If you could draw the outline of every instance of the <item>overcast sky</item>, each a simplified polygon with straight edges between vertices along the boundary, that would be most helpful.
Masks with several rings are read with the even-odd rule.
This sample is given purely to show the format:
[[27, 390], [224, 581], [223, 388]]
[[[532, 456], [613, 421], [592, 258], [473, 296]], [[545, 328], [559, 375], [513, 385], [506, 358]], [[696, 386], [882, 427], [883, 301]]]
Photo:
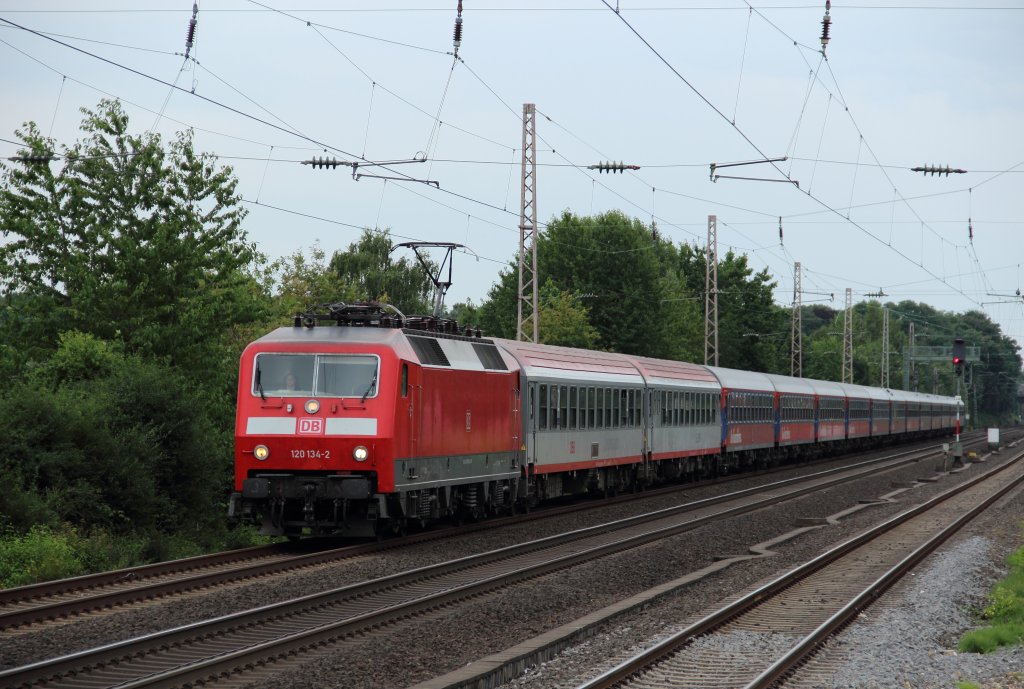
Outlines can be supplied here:
[[[458, 242], [477, 254], [457, 253], [447, 303], [482, 298], [517, 250], [523, 103], [537, 104], [537, 198], [540, 223], [565, 210], [584, 215], [616, 209], [650, 223], [675, 242], [705, 242], [708, 215], [717, 215], [719, 249], [747, 253], [755, 270], [767, 267], [778, 283], [777, 302], [791, 304], [794, 261], [803, 263], [804, 303], [823, 300], [841, 309], [847, 287], [857, 303], [882, 289], [886, 302], [913, 299], [947, 311], [983, 310], [1017, 341], [1024, 344], [1024, 302], [1019, 295], [1024, 256], [1024, 2], [947, 0], [833, 2], [826, 60], [819, 49], [825, 3], [697, 0], [463, 1], [463, 38], [457, 61], [452, 56], [457, 0], [266, 0], [201, 0], [190, 60], [183, 60], [192, 6], [187, 0], [0, 0], [0, 157], [14, 155], [14, 130], [30, 119], [62, 144], [79, 138], [80, 109], [112, 95], [122, 100], [137, 132], [151, 129], [165, 136], [194, 127], [197, 146], [234, 167], [248, 208], [247, 233], [271, 259], [319, 244], [329, 252], [349, 246], [365, 227], [389, 227], [397, 241]], [[353, 179], [351, 169], [315, 170], [298, 162], [325, 155], [348, 161], [427, 160], [359, 171], [438, 182]], [[719, 174], [775, 180], [710, 179], [710, 165], [786, 156], [783, 162], [719, 169]], [[639, 171], [603, 175], [586, 167], [609, 159], [642, 166]], [[909, 169], [923, 164], [965, 169], [968, 173], [929, 177]]]

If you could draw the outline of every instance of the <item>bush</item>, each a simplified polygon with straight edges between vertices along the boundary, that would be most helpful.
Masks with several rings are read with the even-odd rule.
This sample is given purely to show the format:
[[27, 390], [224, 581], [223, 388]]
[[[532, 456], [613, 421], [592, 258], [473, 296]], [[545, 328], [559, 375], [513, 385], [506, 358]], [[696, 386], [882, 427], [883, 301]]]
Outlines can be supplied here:
[[230, 428], [213, 428], [205, 400], [183, 376], [167, 366], [124, 355], [102, 342], [80, 334], [63, 337], [59, 352], [20, 383], [16, 382], [0, 393], [0, 436], [6, 439], [5, 451], [0, 457], [0, 475], [5, 476], [5, 490], [0, 493], [0, 521], [23, 533], [34, 524], [70, 524], [83, 533], [105, 530], [118, 535], [129, 534], [153, 543], [170, 534], [218, 529], [224, 511], [221, 506], [229, 462]]
[[45, 526], [35, 526], [22, 536], [9, 532], [0, 538], [0, 587], [10, 588], [47, 580], [76, 576], [85, 572], [86, 568], [80, 555], [81, 543], [74, 531], [56, 532]]

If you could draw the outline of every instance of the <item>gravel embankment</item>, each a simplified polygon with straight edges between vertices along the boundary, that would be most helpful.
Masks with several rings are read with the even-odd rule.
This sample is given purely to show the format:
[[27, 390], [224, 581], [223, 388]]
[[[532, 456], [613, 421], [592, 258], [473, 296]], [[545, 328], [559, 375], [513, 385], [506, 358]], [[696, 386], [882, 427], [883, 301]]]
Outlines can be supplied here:
[[[958, 681], [973, 682], [986, 689], [1024, 689], [1024, 647], [1015, 647], [987, 655], [958, 653], [955, 649], [961, 635], [979, 624], [978, 614], [992, 585], [1005, 573], [1004, 558], [1024, 543], [1024, 492], [1018, 489], [956, 537], [950, 544], [924, 562], [916, 574], [890, 591], [884, 599], [866, 612], [819, 661], [807, 668], [789, 686], [834, 689], [952, 688]], [[625, 618], [618, 625], [573, 648], [552, 661], [531, 669], [521, 678], [503, 685], [500, 689], [533, 689], [575, 686], [624, 660], [627, 656], [686, 626], [686, 609], [668, 603]]]
[[[342, 643], [301, 664], [289, 665], [284, 675], [272, 666], [264, 676], [253, 677], [252, 687], [403, 687], [431, 678], [508, 647], [623, 598], [707, 565], [717, 555], [744, 553], [749, 546], [791, 530], [800, 518], [827, 516], [865, 499], [874, 499], [931, 472], [931, 464], [920, 463], [903, 470], [809, 496], [597, 562], [553, 574], [449, 610]], [[2, 666], [8, 667], [178, 625], [554, 533], [739, 488], [736, 483], [726, 487], [694, 488], [681, 497], [659, 498], [637, 506], [606, 508], [560, 520], [555, 524], [528, 524], [492, 532], [460, 536], [420, 547], [236, 585], [219, 591], [195, 594], [171, 604], [156, 603], [116, 615], [99, 615], [42, 631], [3, 635]], [[778, 547], [776, 556], [739, 563], [642, 612], [626, 615], [610, 628], [509, 685], [513, 687], [573, 687], [600, 666], [607, 667], [628, 654], [629, 649], [666, 633], [666, 627], [683, 623], [720, 600], [749, 587], [886, 517], [949, 487], [960, 476], [949, 476], [934, 484], [922, 484], [901, 495], [895, 503], [875, 505], [853, 514], [838, 525], [817, 529]], [[961, 560], [941, 568], [960, 583], [938, 582], [921, 588], [945, 593], [947, 605], [961, 611], [957, 617], [935, 620], [935, 633], [919, 633], [922, 638], [943, 639], [946, 645], [937, 648], [940, 656], [960, 630], [949, 627], [970, 625], [972, 605], [976, 607], [999, 571], [999, 564], [1021, 532], [1015, 527], [1024, 517], [1024, 497], [1019, 494], [1001, 511], [1002, 529], [997, 521], [960, 543], [974, 543]], [[910, 655], [930, 657], [931, 648], [919, 650], [893, 631]], [[850, 647], [850, 659], [878, 649]], [[858, 677], [852, 665], [836, 682]], [[1024, 668], [1019, 656], [1002, 670]], [[895, 665], [904, 671], [917, 666], [905, 660]], [[838, 686], [903, 686], [884, 684], [834, 684]], [[927, 629], [916, 620], [911, 629]], [[912, 610], [927, 609], [913, 601]], [[873, 665], [882, 678], [882, 664]], [[984, 680], [987, 675], [964, 676]]]

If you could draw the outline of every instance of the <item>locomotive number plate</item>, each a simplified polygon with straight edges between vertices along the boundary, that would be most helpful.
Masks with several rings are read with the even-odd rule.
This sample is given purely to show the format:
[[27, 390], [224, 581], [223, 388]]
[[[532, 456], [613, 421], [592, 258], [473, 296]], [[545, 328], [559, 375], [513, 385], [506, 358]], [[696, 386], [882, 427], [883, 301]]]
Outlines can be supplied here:
[[308, 449], [291, 449], [290, 453], [291, 459], [320, 459], [329, 460], [331, 456], [330, 450]]

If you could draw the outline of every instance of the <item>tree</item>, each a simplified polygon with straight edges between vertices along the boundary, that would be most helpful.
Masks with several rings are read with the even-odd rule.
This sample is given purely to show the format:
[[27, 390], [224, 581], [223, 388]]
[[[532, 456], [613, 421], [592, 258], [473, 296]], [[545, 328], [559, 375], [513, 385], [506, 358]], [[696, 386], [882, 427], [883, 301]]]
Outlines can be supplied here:
[[[747, 256], [728, 251], [718, 264], [718, 342], [719, 364], [723, 367], [789, 374], [789, 316], [786, 311], [775, 304], [773, 294], [776, 284], [766, 269], [756, 273], [749, 267]], [[684, 278], [687, 291], [704, 297], [706, 276], [706, 250], [684, 244], [679, 249], [679, 274]], [[699, 315], [703, 319], [703, 303]]]
[[581, 303], [581, 299], [570, 293], [558, 289], [553, 282], [547, 281], [541, 291], [539, 297], [540, 320], [539, 325], [539, 340], [545, 344], [588, 349], [598, 349], [600, 341], [598, 331], [589, 323], [589, 309]]
[[308, 258], [303, 251], [299, 250], [288, 256], [273, 261], [265, 272], [266, 289], [275, 294], [275, 313], [279, 319], [288, 318], [317, 304], [358, 301], [355, 285], [345, 284], [326, 262], [326, 253], [317, 241], [311, 249]]
[[[669, 358], [677, 351], [677, 339], [665, 328], [666, 314], [671, 310], [663, 299], [665, 271], [659, 260], [659, 242], [641, 222], [614, 211], [591, 217], [581, 217], [565, 211], [561, 216], [552, 220], [538, 239], [538, 274], [543, 283], [586, 304], [589, 324], [597, 331], [601, 345], [611, 351]], [[488, 333], [505, 337], [515, 337], [517, 327], [518, 271], [517, 264], [510, 262], [508, 269], [503, 270], [480, 310], [481, 324]], [[543, 310], [541, 306], [540, 325], [544, 329]]]
[[74, 329], [124, 343], [128, 353], [159, 357], [183, 368], [203, 367], [220, 355], [221, 336], [232, 324], [254, 320], [265, 305], [249, 271], [262, 259], [240, 226], [245, 215], [235, 191], [237, 182], [230, 168], [218, 168], [212, 155], [195, 153], [190, 132], [181, 133], [165, 149], [158, 134], [131, 135], [128, 118], [117, 101], [103, 100], [95, 112], [83, 108], [83, 140], [60, 149], [31, 122], [15, 134], [25, 143], [21, 155], [52, 161], [0, 165], [0, 225], [7, 242], [0, 249], [0, 290], [9, 306], [16, 301], [23, 310], [19, 323], [5, 334], [55, 347], [58, 332]]
[[[359, 241], [350, 245], [347, 251], [334, 253], [330, 263], [330, 269], [340, 282], [348, 287], [360, 299], [388, 302], [407, 315], [430, 313], [433, 285], [424, 268], [403, 256], [397, 260], [393, 260], [390, 234], [388, 230], [377, 230], [365, 229]], [[436, 271], [436, 265], [427, 260], [429, 270]]]

